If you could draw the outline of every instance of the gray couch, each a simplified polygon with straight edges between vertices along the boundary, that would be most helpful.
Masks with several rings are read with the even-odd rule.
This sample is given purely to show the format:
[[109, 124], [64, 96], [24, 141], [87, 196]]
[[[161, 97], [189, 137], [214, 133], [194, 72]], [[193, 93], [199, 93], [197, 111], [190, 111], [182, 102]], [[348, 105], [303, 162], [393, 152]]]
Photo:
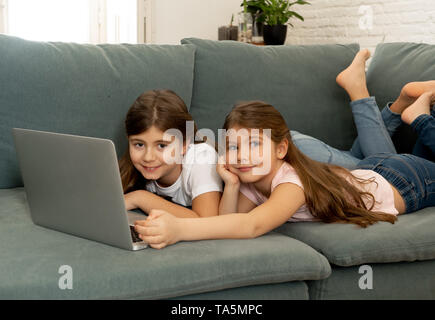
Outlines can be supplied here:
[[[106, 138], [114, 140], [119, 157], [127, 149], [123, 126], [124, 116], [134, 99], [144, 91], [156, 88], [171, 88], [183, 98], [200, 128], [209, 128], [215, 131], [222, 126], [224, 118], [236, 101], [259, 99], [269, 102], [281, 111], [291, 129], [312, 135], [338, 148], [349, 148], [356, 134], [346, 95], [335, 83], [337, 73], [348, 65], [359, 48], [358, 44], [338, 45], [260, 47], [234, 42], [219, 42], [196, 39], [184, 39], [181, 45], [84, 45], [65, 43], [41, 43], [0, 35], [0, 299], [9, 299], [331, 299], [435, 299], [435, 208], [428, 208], [412, 214], [401, 216], [396, 224], [380, 223], [365, 229], [350, 225], [326, 224], [313, 222], [289, 223], [261, 237], [248, 240], [214, 240], [178, 243], [162, 250], [148, 249], [137, 252], [131, 252], [44, 228], [32, 223], [12, 141], [11, 127], [19, 127]], [[369, 88], [381, 107], [399, 93], [402, 85], [411, 80], [435, 79], [435, 47], [422, 44], [398, 43], [379, 45], [368, 72]], [[402, 128], [395, 138], [399, 151], [409, 150], [413, 137], [408, 128]], [[63, 265], [71, 266], [73, 273], [73, 289], [59, 288]], [[371, 269], [372, 281], [367, 280], [367, 265]]]

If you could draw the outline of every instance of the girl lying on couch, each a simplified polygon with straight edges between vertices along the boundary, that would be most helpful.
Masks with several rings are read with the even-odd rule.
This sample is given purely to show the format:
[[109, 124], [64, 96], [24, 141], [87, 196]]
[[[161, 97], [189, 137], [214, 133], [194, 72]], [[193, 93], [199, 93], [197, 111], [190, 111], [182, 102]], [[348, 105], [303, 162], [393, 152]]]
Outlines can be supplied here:
[[[153, 209], [164, 209], [179, 217], [199, 217], [217, 215], [222, 188], [222, 181], [215, 169], [215, 164], [217, 157], [216, 151], [209, 145], [205, 143], [190, 143], [189, 138], [186, 134], [186, 122], [194, 123], [183, 100], [171, 90], [152, 90], [143, 93], [138, 97], [129, 110], [126, 117], [125, 124], [128, 141], [128, 150], [120, 161], [120, 170], [126, 206], [127, 210], [139, 208], [148, 213]], [[182, 134], [176, 141], [179, 147], [174, 149], [171, 159], [171, 163], [164, 158], [165, 152], [172, 141], [163, 135], [169, 129], [175, 129]], [[211, 159], [200, 164], [196, 164], [189, 159]], [[192, 133], [197, 133], [195, 124]]]
[[[359, 136], [353, 148], [359, 148], [366, 158], [358, 162], [356, 169], [351, 171], [339, 166], [315, 161], [306, 156], [293, 144], [291, 134], [282, 116], [274, 107], [263, 102], [254, 101], [236, 106], [226, 118], [224, 129], [234, 131], [227, 135], [226, 158], [219, 161], [217, 171], [226, 184], [219, 208], [219, 216], [200, 218], [190, 218], [180, 219], [163, 210], [151, 210], [147, 221], [136, 221], [136, 229], [142, 239], [157, 249], [184, 240], [235, 238], [253, 238], [269, 232], [287, 221], [315, 221], [351, 223], [366, 227], [379, 221], [395, 222], [399, 214], [410, 213], [435, 204], [435, 163], [413, 155], [397, 155], [387, 130], [376, 115], [374, 100], [369, 97], [365, 83], [364, 65], [368, 57], [368, 51], [362, 50], [355, 58], [352, 64], [337, 77], [337, 81], [351, 96], [353, 110], [357, 106], [370, 108], [371, 112], [360, 110], [368, 119], [357, 123]], [[406, 85], [400, 96], [387, 112], [401, 114], [401, 120], [410, 123], [421, 133], [420, 138], [422, 142], [428, 141], [425, 135], [433, 135], [433, 122], [428, 114], [430, 106], [435, 101], [434, 82], [428, 82]], [[375, 137], [360, 135], [368, 128], [368, 132], [379, 131]], [[271, 169], [260, 173], [255, 170], [265, 166]], [[365, 144], [374, 140], [384, 146]], [[362, 70], [359, 78], [354, 75]], [[270, 130], [269, 134], [264, 134], [264, 130]], [[262, 148], [267, 144], [271, 148]], [[382, 153], [378, 151], [391, 151]]]
[[[202, 218], [190, 218], [180, 219], [163, 210], [152, 210], [147, 220], [136, 222], [136, 228], [141, 238], [155, 248], [161, 248], [182, 240], [218, 239], [227, 238], [250, 238], [262, 235], [274, 229], [287, 221], [315, 221], [352, 223], [365, 227], [379, 221], [395, 222], [398, 214], [409, 213], [435, 204], [435, 163], [412, 155], [402, 155], [385, 153], [371, 156], [361, 161], [356, 170], [350, 171], [338, 166], [317, 162], [304, 155], [292, 142], [288, 128], [281, 114], [272, 106], [262, 102], [251, 102], [236, 106], [226, 118], [224, 129], [234, 129], [234, 134], [228, 134], [225, 164], [221, 163], [217, 165], [217, 170], [225, 183], [224, 192], [220, 203], [219, 216]], [[265, 165], [271, 169], [267, 173], [257, 174], [255, 170]], [[272, 128], [270, 136], [263, 134], [263, 129]], [[271, 148], [261, 148], [266, 143], [270, 143]], [[231, 157], [235, 157], [238, 161], [230, 162]]]

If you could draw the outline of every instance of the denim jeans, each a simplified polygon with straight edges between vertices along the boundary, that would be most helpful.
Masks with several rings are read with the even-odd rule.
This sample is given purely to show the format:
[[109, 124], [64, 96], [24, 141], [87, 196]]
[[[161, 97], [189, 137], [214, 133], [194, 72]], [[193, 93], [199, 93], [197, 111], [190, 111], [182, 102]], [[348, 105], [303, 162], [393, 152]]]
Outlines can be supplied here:
[[345, 151], [334, 148], [315, 138], [300, 133], [296, 131], [291, 131], [292, 142], [298, 147], [300, 151], [312, 159], [321, 162], [338, 165], [350, 169], [354, 169], [360, 160], [370, 155], [385, 152], [392, 153], [396, 153], [394, 145], [391, 139], [392, 135], [401, 123], [401, 119], [400, 114], [394, 113], [389, 109], [390, 103], [380, 112], [374, 97], [370, 97], [354, 101], [350, 103], [358, 133], [358, 136], [349, 151]]
[[411, 124], [411, 128], [418, 134], [418, 138], [412, 152], [415, 155], [422, 157], [431, 161], [435, 161], [435, 109], [432, 109], [431, 115], [421, 115], [414, 120]]
[[392, 185], [396, 188], [403, 198], [406, 206], [406, 213], [408, 213], [422, 209], [426, 207], [435, 206], [435, 163], [425, 159], [409, 154], [393, 154], [384, 153], [370, 156], [359, 162], [357, 169], [367, 169], [375, 171], [381, 175]]

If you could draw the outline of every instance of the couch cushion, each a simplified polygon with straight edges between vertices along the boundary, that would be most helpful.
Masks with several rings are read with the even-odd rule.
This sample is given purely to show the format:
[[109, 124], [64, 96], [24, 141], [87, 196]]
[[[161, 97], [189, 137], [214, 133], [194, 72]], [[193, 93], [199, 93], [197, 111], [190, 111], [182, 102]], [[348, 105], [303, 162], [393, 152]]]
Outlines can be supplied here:
[[[407, 83], [413, 81], [435, 80], [435, 45], [411, 43], [386, 43], [377, 45], [375, 53], [369, 67], [367, 74], [367, 80], [369, 92], [376, 97], [379, 107], [382, 108], [390, 101], [394, 101], [398, 96], [402, 87]], [[416, 135], [408, 125], [403, 124], [392, 138], [399, 153], [411, 152], [416, 139]]]
[[193, 81], [194, 53], [194, 46], [146, 45], [132, 45], [128, 44], [116, 45], [86, 45], [70, 43], [49, 43], [28, 41], [0, 34], [0, 188], [22, 186], [12, 139], [11, 128], [17, 127], [107, 138], [115, 142], [119, 155], [124, 152], [127, 145], [124, 130], [124, 121], [127, 110], [142, 92], [152, 89], [171, 89], [181, 96], [187, 105], [190, 105]]
[[293, 281], [283, 283], [259, 285], [234, 288], [212, 292], [184, 296], [173, 298], [175, 300], [309, 300], [308, 288], [305, 281]]
[[282, 113], [290, 129], [314, 136], [329, 144], [338, 148], [349, 149], [356, 135], [348, 97], [344, 90], [336, 84], [335, 79], [338, 73], [350, 64], [359, 48], [358, 44], [343, 45], [271, 46], [261, 47], [233, 41], [216, 41], [191, 38], [183, 39], [182, 43], [196, 45], [194, 86], [192, 98], [191, 112], [199, 127], [212, 129], [216, 133], [217, 129], [222, 127], [225, 117], [237, 102], [252, 100], [262, 100], [271, 104]]
[[[135, 252], [120, 249], [37, 226], [32, 223], [27, 207], [24, 189], [0, 189], [0, 255], [2, 265], [0, 275], [0, 299], [72, 299], [139, 298], [143, 299], [156, 298], [166, 298], [246, 286], [326, 278], [331, 270], [326, 258], [302, 242], [274, 232], [255, 239], [245, 240], [221, 240], [186, 242], [181, 242], [160, 250], [150, 248]], [[73, 290], [61, 290], [58, 285], [61, 275], [58, 269], [63, 265], [71, 266], [73, 273]]]
[[351, 224], [328, 224], [320, 222], [309, 222], [287, 223], [275, 230], [306, 243], [327, 257], [330, 263], [340, 266], [352, 266], [367, 263], [383, 263], [435, 259], [435, 207], [430, 207], [413, 213], [400, 216], [394, 225], [387, 222], [380, 222], [366, 228], [362, 228]]
[[[361, 266], [347, 267], [333, 267], [331, 277], [317, 281], [307, 281], [309, 288], [309, 295], [311, 300], [421, 300], [435, 300], [435, 260], [428, 261], [400, 262], [396, 263], [370, 264], [367, 266], [371, 267], [372, 285], [371, 289], [364, 287], [368, 284], [367, 279], [370, 275], [366, 265], [360, 269]], [[360, 280], [362, 285], [362, 290], [360, 284]]]

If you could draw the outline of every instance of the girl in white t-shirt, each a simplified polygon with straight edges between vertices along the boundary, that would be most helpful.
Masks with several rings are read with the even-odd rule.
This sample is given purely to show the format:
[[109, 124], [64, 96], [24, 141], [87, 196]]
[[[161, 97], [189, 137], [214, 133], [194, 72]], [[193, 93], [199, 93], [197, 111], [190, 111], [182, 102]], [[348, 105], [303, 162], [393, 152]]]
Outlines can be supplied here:
[[272, 106], [260, 101], [256, 101], [237, 105], [225, 119], [226, 139], [225, 157], [217, 164], [217, 170], [224, 181], [225, 186], [219, 208], [219, 216], [196, 219], [179, 219], [164, 210], [152, 211], [148, 219], [137, 223], [136, 228], [141, 238], [155, 248], [161, 248], [182, 240], [218, 239], [227, 238], [253, 238], [264, 234], [289, 221], [308, 221], [319, 220], [325, 222], [351, 223], [365, 227], [380, 221], [394, 223], [397, 219], [397, 215], [412, 212], [435, 204], [435, 163], [411, 155], [379, 154], [362, 160], [357, 170], [350, 171], [342, 167], [318, 162], [307, 157], [293, 144], [289, 130], [281, 114]]
[[[129, 110], [126, 116], [125, 124], [128, 141], [128, 150], [120, 161], [120, 169], [127, 210], [139, 208], [148, 213], [153, 209], [164, 209], [181, 218], [213, 216], [218, 214], [218, 207], [222, 190], [222, 181], [215, 169], [217, 154], [214, 148], [206, 143], [194, 143], [196, 128], [183, 100], [171, 90], [151, 90], [139, 96]], [[193, 125], [193, 135], [188, 137], [188, 122]]]

